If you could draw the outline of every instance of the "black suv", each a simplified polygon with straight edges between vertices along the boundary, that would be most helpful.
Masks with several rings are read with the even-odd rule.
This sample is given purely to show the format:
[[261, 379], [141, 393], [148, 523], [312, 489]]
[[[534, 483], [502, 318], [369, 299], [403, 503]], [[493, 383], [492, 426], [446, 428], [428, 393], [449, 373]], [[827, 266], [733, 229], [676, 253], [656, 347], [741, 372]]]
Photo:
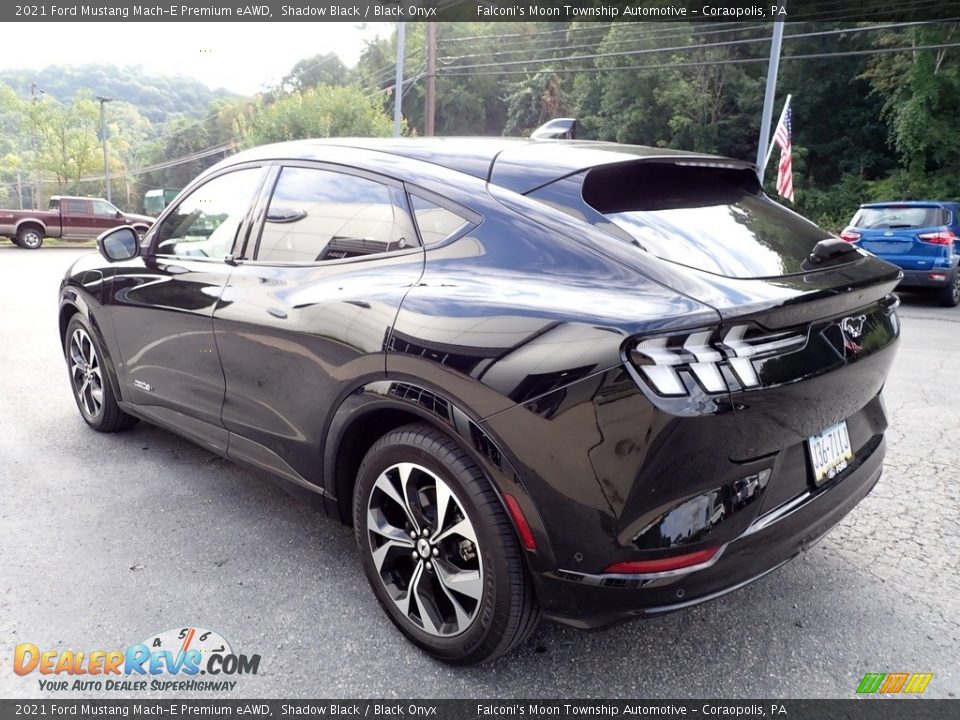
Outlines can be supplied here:
[[98, 239], [102, 255], [78, 260], [62, 283], [59, 324], [74, 394], [83, 417], [96, 431], [118, 431], [139, 418], [170, 429], [223, 456], [266, 470], [284, 487], [355, 528], [360, 560], [379, 602], [400, 630], [432, 655], [461, 665], [496, 657], [526, 638], [541, 616], [582, 628], [683, 608], [719, 596], [769, 572], [820, 538], [868, 493], [880, 477], [886, 419], [880, 395], [899, 334], [895, 295], [899, 269], [834, 237], [764, 196], [750, 164], [723, 158], [607, 143], [495, 139], [305, 141], [258, 148], [238, 154], [201, 175], [162, 214], [141, 244], [130, 227], [108, 231]]

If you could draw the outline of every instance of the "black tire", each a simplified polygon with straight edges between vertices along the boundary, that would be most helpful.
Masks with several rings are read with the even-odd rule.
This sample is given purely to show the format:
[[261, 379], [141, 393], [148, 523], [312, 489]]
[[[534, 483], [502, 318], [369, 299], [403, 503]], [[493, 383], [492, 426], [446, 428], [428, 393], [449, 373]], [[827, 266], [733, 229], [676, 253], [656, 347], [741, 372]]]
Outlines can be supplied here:
[[42, 246], [44, 238], [44, 233], [36, 228], [28, 226], [20, 229], [17, 233], [16, 241], [19, 246], [23, 248], [33, 250], [38, 249]]
[[20, 247], [19, 243], [16, 237], [10, 237], [9, 239], [11, 243], [18, 247]]
[[[468, 454], [448, 436], [426, 424], [417, 423], [392, 430], [371, 447], [359, 468], [353, 501], [355, 535], [363, 568], [379, 603], [395, 625], [416, 645], [439, 660], [456, 665], [471, 665], [491, 660], [512, 650], [533, 632], [541, 616], [516, 532], [490, 484]], [[405, 531], [398, 535], [409, 548], [368, 529], [368, 516], [373, 518], [374, 506], [386, 529], [406, 523], [405, 530], [416, 534], [417, 528], [405, 520], [415, 514], [424, 536], [413, 545]], [[398, 467], [410, 467], [408, 484], [416, 484], [415, 501], [403, 509], [392, 496], [381, 489], [385, 481], [393, 483], [394, 490], [401, 487]], [[474, 576], [470, 586], [482, 589], [478, 600], [448, 590], [459, 586], [450, 580], [465, 579], [467, 574]], [[437, 520], [438, 485], [451, 493], [443, 517]], [[465, 527], [465, 521], [475, 535], [476, 545], [457, 533], [450, 534], [453, 526]], [[412, 559], [423, 541], [435, 542], [430, 532], [437, 538], [432, 550]], [[419, 563], [420, 575], [412, 568], [406, 590], [402, 589], [404, 565], [416, 568]], [[380, 569], [374, 558], [374, 543], [379, 554], [388, 543], [397, 546], [380, 555]], [[411, 596], [408, 589], [419, 576], [416, 587], [424, 590]], [[396, 506], [394, 521], [385, 521], [393, 502]], [[417, 618], [402, 609], [404, 599]], [[424, 615], [434, 618], [427, 623], [417, 620]], [[428, 502], [432, 486], [435, 504]]]
[[960, 302], [960, 267], [955, 272], [949, 283], [945, 286], [939, 289], [937, 295], [940, 305], [946, 307], [956, 307]]
[[121, 410], [116, 401], [116, 396], [110, 378], [112, 371], [109, 358], [105, 355], [95, 335], [81, 315], [75, 314], [68, 324], [64, 342], [64, 352], [73, 396], [84, 420], [93, 429], [100, 432], [116, 432], [129, 428], [137, 420]]

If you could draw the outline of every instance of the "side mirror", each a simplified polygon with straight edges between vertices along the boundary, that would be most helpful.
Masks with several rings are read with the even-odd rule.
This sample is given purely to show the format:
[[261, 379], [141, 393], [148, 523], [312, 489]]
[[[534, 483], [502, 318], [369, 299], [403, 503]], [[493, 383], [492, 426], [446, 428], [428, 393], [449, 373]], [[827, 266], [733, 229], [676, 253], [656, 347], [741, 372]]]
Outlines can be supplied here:
[[131, 226], [124, 225], [106, 231], [97, 237], [97, 246], [102, 256], [110, 262], [114, 262], [132, 259], [140, 254], [139, 236]]
[[115, 218], [118, 219], [124, 219], [123, 213], [121, 211], [117, 210], [115, 214]]

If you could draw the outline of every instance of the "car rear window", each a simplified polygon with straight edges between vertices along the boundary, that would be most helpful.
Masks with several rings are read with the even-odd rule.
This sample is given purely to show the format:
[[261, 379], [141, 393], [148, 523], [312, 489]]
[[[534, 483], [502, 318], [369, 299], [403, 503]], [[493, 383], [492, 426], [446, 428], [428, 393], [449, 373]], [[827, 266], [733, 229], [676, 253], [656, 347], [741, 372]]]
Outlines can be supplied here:
[[880, 207], [865, 207], [860, 209], [850, 225], [862, 229], [890, 229], [923, 228], [947, 225], [949, 221], [948, 214], [943, 208], [937, 207], [898, 206], [893, 205]]
[[764, 196], [752, 170], [733, 167], [714, 167], [691, 164], [671, 164], [646, 162], [594, 168], [587, 173], [582, 186], [583, 200], [631, 237], [640, 248], [663, 259], [716, 274], [741, 278], [780, 276], [804, 271], [803, 264], [816, 244], [831, 235], [811, 222]]

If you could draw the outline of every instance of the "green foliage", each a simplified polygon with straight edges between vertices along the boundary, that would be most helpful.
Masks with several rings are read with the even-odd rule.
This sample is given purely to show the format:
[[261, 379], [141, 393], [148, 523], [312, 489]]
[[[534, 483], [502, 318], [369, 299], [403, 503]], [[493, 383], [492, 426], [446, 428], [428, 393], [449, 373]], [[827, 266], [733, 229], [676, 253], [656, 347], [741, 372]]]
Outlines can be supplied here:
[[285, 76], [281, 84], [281, 90], [285, 92], [294, 91], [300, 92], [323, 85], [346, 85], [351, 73], [334, 52], [320, 54], [302, 60], [296, 63], [289, 74]]
[[561, 79], [551, 71], [543, 71], [528, 79], [513, 84], [507, 97], [507, 118], [504, 132], [508, 135], [524, 135], [550, 119], [564, 115], [569, 107], [563, 91]]
[[289, 94], [269, 104], [256, 105], [250, 112], [239, 117], [237, 125], [244, 146], [300, 139], [351, 136], [389, 136], [393, 130], [393, 121], [379, 106], [378, 102], [356, 87], [337, 87], [324, 85], [317, 88]]

